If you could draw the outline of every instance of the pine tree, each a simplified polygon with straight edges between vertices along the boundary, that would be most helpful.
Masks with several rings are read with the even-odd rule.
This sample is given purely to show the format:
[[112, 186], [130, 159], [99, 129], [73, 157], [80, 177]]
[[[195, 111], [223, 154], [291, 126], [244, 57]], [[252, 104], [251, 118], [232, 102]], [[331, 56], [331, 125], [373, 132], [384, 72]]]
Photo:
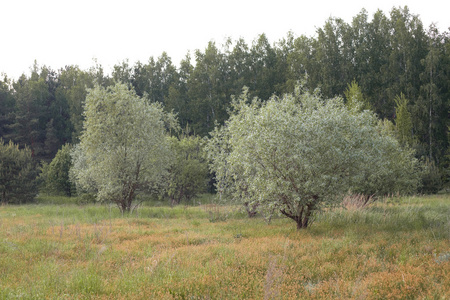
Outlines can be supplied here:
[[11, 141], [7, 144], [0, 136], [0, 202], [4, 204], [11, 203], [23, 203], [32, 201], [37, 193], [36, 178], [37, 172], [31, 150], [27, 147], [19, 150], [19, 146]]
[[396, 96], [394, 100], [396, 104], [396, 108], [395, 123], [396, 127], [397, 137], [399, 141], [402, 145], [407, 145], [412, 146], [413, 142], [413, 137], [412, 132], [413, 126], [411, 116], [411, 114], [408, 109], [408, 101], [403, 93], [401, 93], [400, 96]]
[[347, 85], [347, 89], [344, 92], [347, 101], [346, 104], [349, 109], [353, 109], [357, 107], [358, 107], [360, 111], [367, 109], [371, 109], [371, 107], [368, 101], [364, 96], [361, 91], [361, 89], [355, 79], [351, 82], [352, 83]]

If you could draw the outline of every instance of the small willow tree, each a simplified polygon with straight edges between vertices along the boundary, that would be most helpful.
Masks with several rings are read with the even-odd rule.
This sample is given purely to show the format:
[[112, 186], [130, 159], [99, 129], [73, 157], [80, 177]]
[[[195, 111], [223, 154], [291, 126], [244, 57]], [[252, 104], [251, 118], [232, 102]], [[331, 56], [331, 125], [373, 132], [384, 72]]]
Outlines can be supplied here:
[[117, 204], [121, 211], [130, 211], [132, 203], [137, 191], [145, 189], [154, 190], [163, 186], [164, 180], [168, 173], [172, 156], [166, 131], [167, 127], [176, 128], [176, 121], [173, 115], [165, 113], [160, 105], [155, 103], [149, 104], [146, 99], [139, 97], [124, 84], [117, 84], [106, 89], [99, 86], [89, 91], [85, 105], [85, 120], [79, 143], [72, 152], [73, 166], [71, 170], [71, 177], [75, 182], [78, 190], [93, 192], [97, 193], [97, 199], [101, 201], [111, 201]]
[[412, 151], [401, 148], [396, 139], [379, 126], [376, 116], [368, 110], [360, 111], [359, 107], [352, 109], [347, 108], [341, 98], [322, 100], [319, 95], [302, 92], [298, 87], [294, 95], [286, 95], [281, 98], [274, 97], [265, 102], [255, 99], [249, 102], [246, 91], [237, 99], [233, 100], [233, 113], [223, 127], [217, 129], [212, 133], [207, 147], [212, 169], [216, 174], [218, 192], [229, 191], [244, 202], [255, 203], [270, 211], [278, 211], [283, 215], [294, 220], [298, 229], [308, 227], [314, 213], [326, 207], [338, 204], [344, 193], [353, 190], [374, 192], [380, 194], [391, 192], [410, 192], [415, 190], [417, 184], [416, 163]]

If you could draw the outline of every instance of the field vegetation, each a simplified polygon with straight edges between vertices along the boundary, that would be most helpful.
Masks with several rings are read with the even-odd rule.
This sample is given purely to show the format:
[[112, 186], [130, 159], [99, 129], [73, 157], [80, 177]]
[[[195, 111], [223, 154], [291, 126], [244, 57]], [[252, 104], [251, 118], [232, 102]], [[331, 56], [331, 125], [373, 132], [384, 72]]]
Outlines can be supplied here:
[[154, 203], [144, 203], [130, 214], [123, 214], [112, 204], [76, 204], [76, 198], [54, 197], [40, 197], [37, 204], [0, 206], [0, 299], [264, 299], [316, 299], [331, 298], [354, 299], [444, 299], [450, 298], [450, 197], [446, 195], [424, 197], [401, 197], [387, 198], [362, 206], [358, 197], [349, 197], [344, 200], [344, 206], [316, 216], [310, 229], [296, 230], [288, 219], [274, 216], [268, 224], [262, 216], [251, 218], [237, 206], [214, 204], [213, 196], [204, 196], [191, 205], [170, 207]]
[[177, 68], [166, 53], [145, 63], [117, 64], [109, 76], [99, 64], [85, 72], [75, 65], [56, 71], [35, 62], [30, 76], [22, 75], [18, 80], [0, 79], [0, 299], [332, 299], [450, 299], [450, 195], [410, 196], [417, 194], [436, 194], [450, 187], [449, 113], [450, 85], [450, 33], [440, 33], [433, 24], [427, 32], [419, 18], [406, 8], [393, 8], [388, 17], [378, 10], [370, 21], [364, 9], [348, 24], [338, 18], [331, 18], [310, 38], [290, 33], [273, 46], [263, 33], [249, 46], [242, 39], [217, 47], [214, 42], [184, 59]]

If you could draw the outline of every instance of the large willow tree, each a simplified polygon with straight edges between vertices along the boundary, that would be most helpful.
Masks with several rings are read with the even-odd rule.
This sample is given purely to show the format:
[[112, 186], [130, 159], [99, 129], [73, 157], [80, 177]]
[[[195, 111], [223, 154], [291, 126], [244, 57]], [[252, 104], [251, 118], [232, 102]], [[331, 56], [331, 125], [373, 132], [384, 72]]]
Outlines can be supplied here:
[[411, 151], [401, 147], [392, 134], [382, 128], [374, 114], [367, 110], [361, 112], [359, 108], [348, 109], [340, 98], [322, 100], [319, 95], [301, 92], [298, 88], [295, 93], [286, 95], [281, 98], [274, 97], [265, 102], [256, 99], [249, 101], [245, 91], [239, 99], [233, 102], [234, 112], [223, 127], [213, 132], [207, 148], [212, 164], [212, 169], [216, 174], [219, 192], [231, 192], [237, 198], [250, 205], [257, 203], [261, 207], [272, 211], [277, 210], [283, 215], [294, 220], [298, 229], [308, 227], [313, 214], [324, 207], [337, 204], [345, 192], [352, 191], [379, 195], [394, 192], [410, 192], [415, 190], [418, 180], [415, 171], [416, 162]]
[[89, 91], [86, 99], [85, 110], [85, 120], [79, 143], [72, 152], [73, 166], [71, 173], [78, 189], [97, 193], [97, 199], [101, 201], [111, 201], [117, 204], [122, 211], [129, 211], [138, 190], [147, 189], [153, 190], [162, 186], [164, 177], [170, 167], [171, 153], [166, 132], [167, 127], [176, 126], [175, 118], [171, 115], [164, 112], [161, 106], [155, 103], [149, 104], [147, 100], [138, 96], [124, 84], [116, 84], [115, 86], [104, 88], [99, 86]]

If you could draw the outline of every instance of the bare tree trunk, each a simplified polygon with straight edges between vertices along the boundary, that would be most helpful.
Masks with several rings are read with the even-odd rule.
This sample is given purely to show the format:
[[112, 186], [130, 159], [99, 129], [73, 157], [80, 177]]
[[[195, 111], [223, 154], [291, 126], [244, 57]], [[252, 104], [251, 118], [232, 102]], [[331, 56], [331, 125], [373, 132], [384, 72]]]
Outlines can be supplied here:
[[302, 208], [298, 214], [293, 214], [284, 210], [279, 211], [284, 215], [291, 219], [295, 221], [297, 226], [297, 230], [304, 229], [302, 228], [307, 228], [308, 224], [308, 216], [306, 215], [304, 215], [304, 208], [306, 207], [302, 207]]
[[2, 205], [6, 205], [8, 202], [6, 196], [6, 191], [5, 188], [2, 192], [2, 196], [1, 203]]
[[[287, 217], [292, 219], [296, 222], [297, 226], [297, 230], [303, 229], [308, 227], [311, 223], [311, 217], [313, 212], [315, 208], [315, 204], [314, 202], [318, 200], [318, 196], [314, 195], [312, 198], [312, 202], [302, 206], [295, 212], [293, 212], [292, 213], [292, 208], [290, 208], [291, 211], [287, 211], [283, 209], [279, 211]], [[288, 207], [289, 208], [289, 204]]]
[[244, 202], [244, 206], [248, 215], [249, 218], [252, 218], [256, 216], [257, 214], [257, 208], [259, 205], [259, 203], [255, 203], [252, 205], [251, 206], [249, 202]]

